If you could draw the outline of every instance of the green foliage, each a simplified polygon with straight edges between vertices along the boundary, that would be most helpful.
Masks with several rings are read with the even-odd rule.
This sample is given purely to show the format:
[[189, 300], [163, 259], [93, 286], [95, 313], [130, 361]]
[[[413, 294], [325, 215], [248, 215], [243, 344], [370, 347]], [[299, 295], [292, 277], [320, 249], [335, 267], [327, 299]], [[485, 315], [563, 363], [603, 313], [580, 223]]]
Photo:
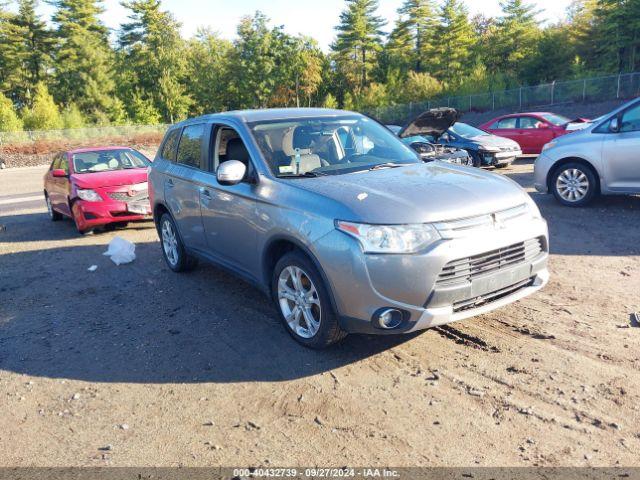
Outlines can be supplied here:
[[441, 81], [450, 86], [459, 85], [469, 71], [472, 61], [471, 55], [474, 42], [473, 33], [473, 28], [468, 18], [468, 12], [461, 0], [445, 0], [439, 12], [439, 23], [436, 28], [434, 42], [435, 48], [438, 53], [435, 74]]
[[19, 131], [23, 129], [23, 124], [17, 114], [13, 104], [6, 96], [0, 94], [0, 131], [8, 132]]
[[[3, 129], [21, 129], [17, 112], [22, 112], [25, 128], [78, 128], [84, 125], [148, 124], [177, 121], [188, 116], [233, 109], [304, 106], [373, 110], [382, 106], [421, 102], [448, 95], [470, 95], [569, 78], [640, 70], [640, 0], [573, 0], [565, 22], [540, 27], [532, 0], [502, 0], [502, 13], [497, 19], [478, 14], [470, 19], [463, 0], [403, 0], [390, 33], [382, 32], [386, 21], [378, 15], [378, 0], [346, 0], [336, 26], [336, 40], [326, 55], [312, 38], [289, 34], [280, 26], [271, 26], [268, 18], [259, 12], [241, 19], [233, 42], [205, 29], [187, 41], [180, 36], [180, 25], [170, 13], [162, 9], [161, 0], [122, 0], [130, 14], [117, 33], [115, 49], [109, 42], [109, 32], [100, 20], [103, 0], [44, 0], [55, 8], [50, 25], [36, 14], [39, 0], [15, 0], [17, 14], [6, 8], [7, 0], [0, 0], [0, 117]], [[471, 99], [478, 108], [491, 104], [492, 94]], [[56, 105], [67, 106], [61, 114]]]
[[31, 108], [25, 111], [23, 118], [24, 126], [25, 130], [44, 130], [59, 129], [63, 128], [63, 120], [58, 108], [44, 83], [39, 83], [36, 87]]
[[155, 106], [165, 120], [172, 123], [186, 116], [192, 101], [186, 90], [187, 58], [184, 54], [186, 45], [179, 32], [180, 25], [169, 12], [161, 10], [160, 0], [125, 0], [122, 4], [131, 11], [129, 16], [130, 22], [122, 25], [118, 40], [121, 55], [120, 68], [120, 75], [128, 81], [127, 95], [131, 98], [134, 91], [143, 91], [153, 99]]
[[370, 72], [375, 68], [377, 56], [382, 49], [382, 28], [386, 22], [380, 17], [376, 15], [378, 0], [346, 0], [346, 8], [340, 15], [340, 22], [336, 28], [337, 34], [337, 39], [332, 47], [338, 68], [348, 85], [353, 89], [360, 90], [368, 84]]
[[61, 116], [63, 128], [68, 129], [75, 129], [82, 128], [86, 126], [85, 118], [79, 108], [75, 104], [71, 104], [71, 105], [65, 108], [62, 113]]
[[327, 94], [324, 100], [322, 105], [324, 108], [333, 109], [339, 108], [339, 105], [335, 97], [330, 93], [328, 94]]

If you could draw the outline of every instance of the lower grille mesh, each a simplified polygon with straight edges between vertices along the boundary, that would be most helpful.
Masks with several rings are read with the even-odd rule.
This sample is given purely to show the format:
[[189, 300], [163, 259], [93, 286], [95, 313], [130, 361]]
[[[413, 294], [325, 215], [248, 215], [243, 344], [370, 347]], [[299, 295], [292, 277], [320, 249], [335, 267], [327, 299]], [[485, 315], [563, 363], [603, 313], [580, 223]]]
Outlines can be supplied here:
[[517, 291], [532, 285], [535, 279], [533, 278], [529, 278], [508, 287], [488, 293], [469, 299], [455, 303], [454, 302], [453, 309], [454, 313], [472, 309], [485, 305], [517, 292]]

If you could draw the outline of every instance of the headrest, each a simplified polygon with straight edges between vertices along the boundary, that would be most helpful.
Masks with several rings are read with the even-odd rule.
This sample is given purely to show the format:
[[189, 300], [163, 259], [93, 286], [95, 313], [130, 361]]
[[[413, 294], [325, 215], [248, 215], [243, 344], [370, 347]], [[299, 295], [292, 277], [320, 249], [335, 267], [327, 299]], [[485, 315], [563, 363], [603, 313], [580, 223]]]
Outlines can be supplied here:
[[295, 156], [297, 152], [303, 155], [307, 155], [311, 153], [311, 148], [313, 144], [313, 138], [309, 129], [305, 127], [300, 126], [291, 128], [284, 134], [283, 139], [282, 148], [284, 153], [288, 156]]
[[227, 145], [226, 154], [227, 160], [237, 160], [243, 163], [248, 164], [249, 160], [249, 154], [243, 142], [240, 138], [233, 138], [228, 141]]

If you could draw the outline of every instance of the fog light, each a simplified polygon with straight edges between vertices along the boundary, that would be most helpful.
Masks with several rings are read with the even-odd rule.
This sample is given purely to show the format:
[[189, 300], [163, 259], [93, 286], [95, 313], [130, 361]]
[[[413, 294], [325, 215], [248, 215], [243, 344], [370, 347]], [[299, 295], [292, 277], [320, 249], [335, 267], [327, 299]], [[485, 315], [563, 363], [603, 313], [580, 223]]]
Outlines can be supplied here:
[[378, 323], [381, 328], [388, 329], [392, 329], [398, 327], [402, 322], [403, 318], [402, 311], [395, 309], [384, 309], [379, 312], [377, 316], [378, 318]]

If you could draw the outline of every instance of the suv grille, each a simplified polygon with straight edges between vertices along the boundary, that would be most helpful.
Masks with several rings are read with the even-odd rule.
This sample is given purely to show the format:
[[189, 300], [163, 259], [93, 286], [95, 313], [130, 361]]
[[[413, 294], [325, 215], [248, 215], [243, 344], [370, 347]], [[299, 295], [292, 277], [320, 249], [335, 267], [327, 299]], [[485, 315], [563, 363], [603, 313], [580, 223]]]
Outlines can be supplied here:
[[145, 190], [140, 192], [133, 196], [129, 196], [128, 192], [108, 192], [109, 197], [117, 201], [120, 201], [128, 203], [133, 202], [138, 202], [143, 201], [148, 199], [148, 192]]
[[543, 251], [543, 242], [541, 238], [534, 238], [505, 247], [469, 257], [452, 261], [446, 264], [439, 276], [436, 285], [445, 285], [462, 282], [470, 281], [479, 276], [495, 272], [507, 268], [532, 261]]

